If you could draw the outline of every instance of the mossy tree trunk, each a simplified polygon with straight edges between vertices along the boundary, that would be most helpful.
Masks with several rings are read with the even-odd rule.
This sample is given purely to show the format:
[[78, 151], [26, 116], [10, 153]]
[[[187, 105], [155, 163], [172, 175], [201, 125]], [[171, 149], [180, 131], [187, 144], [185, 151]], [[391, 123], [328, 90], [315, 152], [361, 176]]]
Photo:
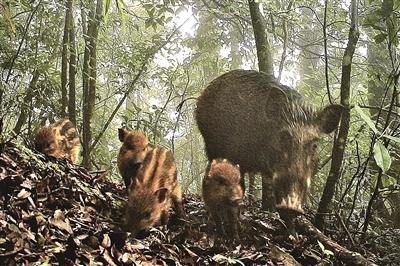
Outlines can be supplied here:
[[[87, 32], [85, 40], [85, 49], [83, 67], [83, 144], [82, 142], [83, 150], [83, 160], [82, 164], [88, 169], [92, 168], [91, 156], [90, 155], [91, 151], [90, 148], [92, 140], [92, 129], [91, 124], [93, 116], [96, 94], [97, 58], [96, 56], [97, 50], [97, 43], [98, 29], [102, 15], [103, 0], [97, 0], [97, 4], [91, 3], [89, 9], [89, 18], [87, 22]], [[84, 31], [86, 27], [84, 20], [83, 22]]]
[[258, 60], [259, 71], [262, 71], [272, 76], [274, 75], [273, 59], [270, 45], [268, 39], [265, 23], [264, 19], [260, 11], [260, 7], [259, 3], [254, 0], [248, 0], [251, 19], [252, 24], [256, 43], [257, 56]]

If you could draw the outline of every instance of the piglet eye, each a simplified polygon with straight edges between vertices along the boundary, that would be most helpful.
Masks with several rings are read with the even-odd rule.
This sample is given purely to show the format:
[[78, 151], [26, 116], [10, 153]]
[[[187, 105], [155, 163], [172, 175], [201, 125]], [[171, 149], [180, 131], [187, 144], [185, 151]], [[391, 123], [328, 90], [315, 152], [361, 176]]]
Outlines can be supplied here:
[[316, 151], [318, 147], [317, 143], [313, 143], [312, 146], [313, 151]]
[[145, 220], [146, 219], [149, 219], [151, 214], [151, 212], [147, 211], [149, 212], [145, 212], [143, 216]]
[[312, 142], [311, 145], [310, 149], [311, 147], [311, 152], [315, 153], [316, 151], [317, 153], [318, 145], [316, 142]]

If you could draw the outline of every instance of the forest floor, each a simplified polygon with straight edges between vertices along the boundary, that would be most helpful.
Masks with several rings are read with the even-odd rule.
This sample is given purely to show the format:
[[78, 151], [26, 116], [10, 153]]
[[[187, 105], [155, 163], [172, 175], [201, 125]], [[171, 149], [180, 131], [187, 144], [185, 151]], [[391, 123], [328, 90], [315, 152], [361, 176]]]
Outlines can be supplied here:
[[[23, 146], [9, 144], [0, 146], [0, 265], [347, 265], [322, 244], [307, 235], [298, 235], [294, 237], [287, 237], [286, 231], [281, 220], [275, 215], [247, 205], [243, 208], [241, 220], [241, 241], [228, 241], [215, 237], [214, 226], [209, 224], [209, 220], [200, 197], [186, 194], [184, 203], [187, 216], [186, 221], [179, 221], [172, 212], [169, 225], [151, 229], [142, 239], [136, 239], [123, 230], [123, 210], [126, 194], [124, 185], [108, 181], [105, 172], [89, 173], [83, 168], [72, 165], [66, 161], [47, 157]], [[350, 248], [362, 254], [372, 264], [387, 265], [399, 259], [399, 255], [392, 257], [383, 255], [372, 245], [357, 245]]]

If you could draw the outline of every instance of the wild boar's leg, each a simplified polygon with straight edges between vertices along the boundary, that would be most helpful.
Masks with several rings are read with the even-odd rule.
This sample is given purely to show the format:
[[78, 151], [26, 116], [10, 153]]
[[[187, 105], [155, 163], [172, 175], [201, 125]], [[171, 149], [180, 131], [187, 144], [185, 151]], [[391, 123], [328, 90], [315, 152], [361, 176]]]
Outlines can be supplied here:
[[174, 189], [172, 193], [172, 199], [174, 206], [176, 214], [179, 218], [184, 218], [185, 216], [185, 214], [183, 206], [182, 194], [181, 189], [179, 183]]
[[228, 236], [229, 238], [233, 238], [237, 240], [239, 240], [239, 220], [238, 218], [239, 214], [236, 208], [229, 208], [229, 209], [227, 212], [228, 219], [225, 225], [226, 230], [229, 235]]
[[243, 192], [244, 195], [245, 193], [245, 173], [246, 173], [241, 167], [240, 172], [241, 177], [240, 182], [240, 184], [242, 188]]
[[214, 220], [214, 221], [216, 225], [216, 231], [218, 235], [222, 236], [226, 235], [224, 233], [223, 224], [223, 220], [219, 214], [213, 212], [211, 215]]
[[271, 211], [275, 209], [275, 199], [274, 194], [273, 179], [271, 174], [268, 174], [262, 173], [262, 209], [265, 210], [269, 210]]
[[160, 221], [161, 225], [166, 225], [168, 224], [169, 216], [169, 211], [167, 210], [163, 210], [161, 214]]

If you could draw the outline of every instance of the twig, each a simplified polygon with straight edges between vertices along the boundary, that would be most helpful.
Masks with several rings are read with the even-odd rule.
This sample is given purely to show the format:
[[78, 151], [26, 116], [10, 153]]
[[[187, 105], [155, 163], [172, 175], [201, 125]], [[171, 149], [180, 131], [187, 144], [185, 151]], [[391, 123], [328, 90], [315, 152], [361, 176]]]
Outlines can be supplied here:
[[353, 247], [355, 246], [355, 244], [354, 240], [349, 231], [342, 218], [338, 212], [336, 212], [336, 216], [339, 221], [340, 221], [341, 225], [345, 231], [351, 242]]
[[330, 104], [332, 104], [333, 103], [332, 98], [330, 91], [329, 82], [329, 78], [328, 59], [327, 38], [327, 34], [326, 30], [327, 26], [327, 14], [328, 4], [328, 0], [325, 0], [324, 14], [323, 27], [324, 45], [324, 49], [325, 69], [325, 76], [326, 88]]
[[337, 258], [344, 262], [347, 265], [376, 265], [369, 261], [359, 253], [351, 251], [335, 242], [328, 237], [319, 230], [309, 221], [303, 216], [299, 216], [295, 221], [297, 231], [310, 237], [321, 242], [326, 248], [334, 252]]

